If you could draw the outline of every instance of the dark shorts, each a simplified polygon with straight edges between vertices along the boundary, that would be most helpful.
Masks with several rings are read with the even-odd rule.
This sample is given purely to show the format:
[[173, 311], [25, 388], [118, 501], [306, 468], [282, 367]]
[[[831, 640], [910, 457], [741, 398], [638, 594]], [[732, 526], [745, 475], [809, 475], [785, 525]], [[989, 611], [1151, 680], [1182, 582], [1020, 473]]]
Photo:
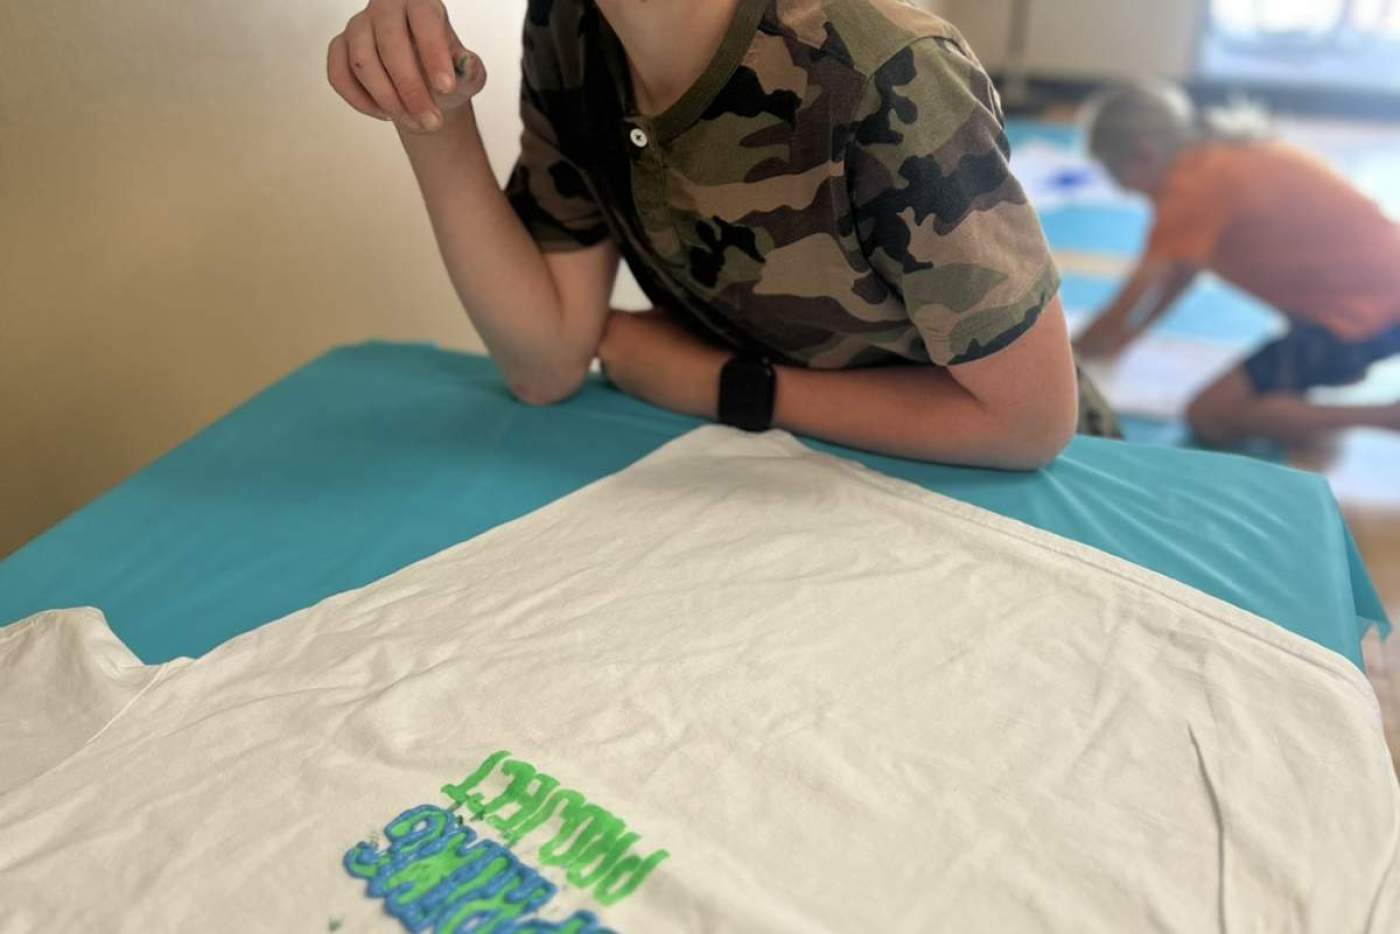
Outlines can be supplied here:
[[1256, 391], [1261, 394], [1282, 393], [1301, 393], [1313, 387], [1342, 386], [1361, 381], [1373, 364], [1400, 353], [1400, 324], [1370, 339], [1359, 342], [1344, 341], [1325, 329], [1314, 325], [1298, 325], [1282, 338], [1266, 346], [1246, 361], [1244, 367]]

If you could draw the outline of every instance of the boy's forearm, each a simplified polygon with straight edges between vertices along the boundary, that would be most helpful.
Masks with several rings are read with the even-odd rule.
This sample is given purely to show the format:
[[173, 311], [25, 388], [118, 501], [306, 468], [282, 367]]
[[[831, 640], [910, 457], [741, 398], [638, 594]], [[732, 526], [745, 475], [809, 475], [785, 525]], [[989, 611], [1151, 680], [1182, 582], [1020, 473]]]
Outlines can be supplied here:
[[1012, 425], [993, 408], [984, 404], [943, 370], [926, 366], [898, 366], [844, 371], [819, 371], [780, 367], [775, 426], [846, 446], [910, 459], [1015, 470], [1035, 469], [1052, 459], [1064, 444], [1049, 431], [1042, 439], [1034, 428]]
[[[1077, 390], [1062, 312], [1057, 301], [1049, 313], [1013, 346], [985, 360], [958, 367], [957, 373], [925, 364], [839, 371], [819, 371], [778, 365], [773, 426], [847, 446], [911, 459], [1015, 470], [1033, 469], [1054, 460], [1075, 432]], [[716, 420], [722, 371], [732, 352], [701, 340], [658, 313], [639, 315], [614, 313], [599, 351], [609, 381], [627, 393], [671, 410], [706, 419]]]
[[[1053, 458], [1060, 448], [1055, 439], [1038, 439], [1031, 432], [1017, 431], [942, 371], [926, 366], [900, 366], [865, 370], [821, 371], [777, 366], [777, 392], [772, 426], [841, 445], [908, 459], [1014, 470], [1033, 469]], [[610, 370], [608, 375], [625, 390], [663, 408], [710, 420], [717, 420], [720, 374], [728, 353], [698, 348], [684, 355], [671, 357], [650, 373], [627, 382]]]
[[431, 136], [399, 133], [423, 195], [442, 257], [460, 300], [493, 357], [514, 389], [546, 401], [569, 393], [583, 379], [599, 337], [583, 322], [570, 321], [545, 258], [515, 213], [494, 176], [470, 107], [449, 116], [446, 127]]

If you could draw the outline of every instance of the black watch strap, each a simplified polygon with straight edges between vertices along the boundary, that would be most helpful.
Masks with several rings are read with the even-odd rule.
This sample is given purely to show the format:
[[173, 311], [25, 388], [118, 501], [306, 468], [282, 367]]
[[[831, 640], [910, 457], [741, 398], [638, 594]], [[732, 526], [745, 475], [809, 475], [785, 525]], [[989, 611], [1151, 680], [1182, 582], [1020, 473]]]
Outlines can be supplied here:
[[732, 358], [724, 367], [721, 374], [718, 409], [718, 419], [722, 424], [752, 432], [768, 431], [772, 426], [776, 396], [776, 373], [770, 360], [762, 355], [742, 353]]

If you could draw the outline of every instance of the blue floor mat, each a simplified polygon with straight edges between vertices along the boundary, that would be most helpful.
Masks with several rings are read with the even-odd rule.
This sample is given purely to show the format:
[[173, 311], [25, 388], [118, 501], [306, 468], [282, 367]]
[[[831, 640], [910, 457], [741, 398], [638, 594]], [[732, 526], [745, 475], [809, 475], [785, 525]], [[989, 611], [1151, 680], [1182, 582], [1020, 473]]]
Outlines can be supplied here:
[[1073, 123], [1053, 123], [1022, 119], [1013, 119], [1008, 121], [1006, 133], [1013, 150], [1033, 141], [1043, 142], [1069, 149], [1082, 148], [1083, 133], [1078, 125]]
[[1150, 212], [1146, 208], [1075, 205], [1041, 213], [1041, 221], [1047, 237], [1053, 248], [1058, 251], [1117, 255], [1126, 257], [1138, 255], [1146, 244], [1151, 220]]
[[[1190, 429], [1185, 423], [1164, 421], [1132, 416], [1120, 416], [1120, 425], [1126, 441], [1138, 444], [1184, 448], [1206, 451], [1219, 451], [1219, 449], [1204, 444], [1194, 437]], [[1229, 449], [1226, 453], [1244, 456], [1281, 465], [1287, 461], [1287, 451], [1279, 444], [1263, 439], [1251, 439]]]

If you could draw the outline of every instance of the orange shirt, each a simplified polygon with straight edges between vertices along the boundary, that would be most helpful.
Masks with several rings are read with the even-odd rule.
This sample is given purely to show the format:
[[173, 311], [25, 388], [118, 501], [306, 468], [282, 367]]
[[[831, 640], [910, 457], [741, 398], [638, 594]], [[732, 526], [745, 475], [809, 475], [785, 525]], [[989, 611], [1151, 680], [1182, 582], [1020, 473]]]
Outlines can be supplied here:
[[1149, 257], [1186, 261], [1207, 269], [1297, 320], [1321, 325], [1345, 340], [1363, 340], [1400, 323], [1400, 226], [1386, 217], [1378, 206], [1322, 162], [1294, 148], [1275, 142], [1237, 143], [1212, 142], [1191, 147], [1178, 156], [1155, 199], [1156, 219], [1148, 250]]

